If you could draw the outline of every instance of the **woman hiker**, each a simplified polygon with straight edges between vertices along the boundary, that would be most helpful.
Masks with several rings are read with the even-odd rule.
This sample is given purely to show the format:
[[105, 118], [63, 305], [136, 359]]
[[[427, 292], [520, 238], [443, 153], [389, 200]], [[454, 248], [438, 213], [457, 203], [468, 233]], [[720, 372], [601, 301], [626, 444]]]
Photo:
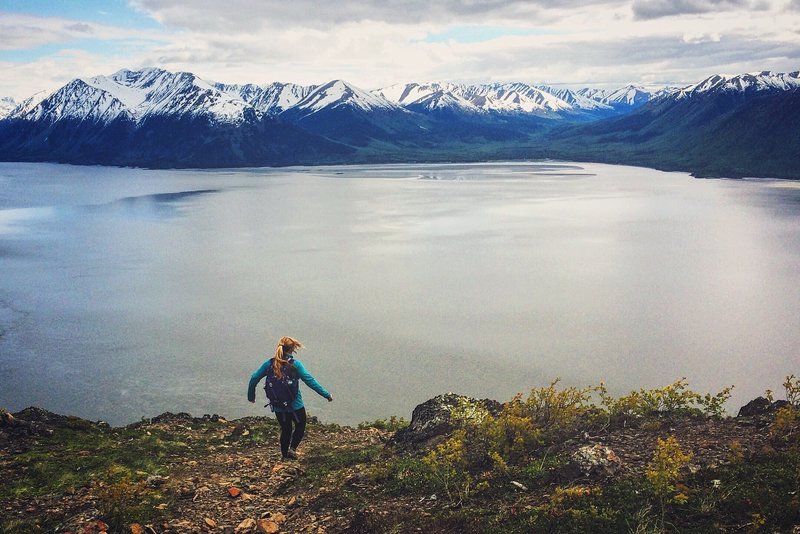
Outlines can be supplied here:
[[248, 401], [255, 403], [255, 388], [262, 378], [267, 378], [267, 387], [276, 386], [272, 389], [288, 389], [286, 400], [282, 402], [280, 393], [270, 401], [270, 406], [275, 413], [281, 428], [280, 445], [283, 459], [299, 459], [296, 450], [303, 438], [307, 417], [297, 379], [299, 378], [320, 395], [331, 402], [333, 397], [306, 369], [300, 361], [292, 356], [296, 350], [304, 348], [300, 342], [287, 336], [281, 338], [277, 346], [274, 357], [267, 360], [251, 376], [248, 388]]

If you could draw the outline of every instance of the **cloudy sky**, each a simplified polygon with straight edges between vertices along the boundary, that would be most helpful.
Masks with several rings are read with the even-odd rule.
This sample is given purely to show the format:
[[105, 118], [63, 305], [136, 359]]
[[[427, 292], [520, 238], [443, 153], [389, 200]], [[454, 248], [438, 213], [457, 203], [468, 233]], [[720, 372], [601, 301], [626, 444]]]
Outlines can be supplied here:
[[0, 95], [23, 99], [39, 90], [53, 90], [74, 78], [113, 73], [119, 69], [155, 66], [174, 71], [188, 70], [206, 79], [230, 83], [286, 81], [309, 84], [341, 78], [367, 90], [411, 80], [464, 82], [517, 81], [569, 86], [672, 85], [694, 83], [713, 73], [735, 74], [765, 70], [788, 72], [800, 69], [800, 0], [257, 0], [0, 0]]

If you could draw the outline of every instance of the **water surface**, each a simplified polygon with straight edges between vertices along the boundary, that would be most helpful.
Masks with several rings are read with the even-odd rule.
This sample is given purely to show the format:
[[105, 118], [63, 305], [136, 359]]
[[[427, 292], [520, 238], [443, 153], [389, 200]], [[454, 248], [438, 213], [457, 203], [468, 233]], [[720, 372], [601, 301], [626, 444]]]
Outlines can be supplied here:
[[326, 421], [352, 423], [395, 414], [409, 418], [414, 405], [446, 390], [503, 400], [558, 377], [571, 386], [606, 382], [613, 393], [664, 385], [684, 375], [698, 391], [715, 391], [735, 383], [732, 409], [769, 388], [779, 390], [784, 375], [795, 372], [800, 341], [800, 188], [793, 182], [770, 181], [696, 180], [685, 174], [618, 166], [545, 162], [461, 165], [412, 165], [206, 171], [160, 171], [37, 164], [0, 164], [0, 406], [15, 410], [31, 404], [120, 425], [169, 410], [242, 416], [263, 413], [263, 407], [245, 402], [246, 380], [283, 335], [292, 335], [308, 345], [299, 357], [337, 400], [329, 404], [307, 389], [308, 411]]

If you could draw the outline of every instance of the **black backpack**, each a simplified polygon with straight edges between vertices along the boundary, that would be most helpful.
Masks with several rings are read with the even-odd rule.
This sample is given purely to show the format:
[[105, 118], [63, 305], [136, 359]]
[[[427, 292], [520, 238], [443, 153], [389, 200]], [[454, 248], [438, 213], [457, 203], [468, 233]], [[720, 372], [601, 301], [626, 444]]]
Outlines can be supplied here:
[[274, 413], [276, 408], [285, 413], [290, 413], [297, 421], [298, 418], [293, 407], [293, 403], [297, 396], [299, 388], [299, 380], [295, 368], [291, 365], [294, 359], [289, 357], [288, 361], [289, 365], [284, 365], [283, 368], [282, 378], [278, 378], [274, 373], [273, 365], [274, 359], [270, 360], [270, 364], [267, 371], [265, 382], [265, 390], [268, 401], [267, 405]]

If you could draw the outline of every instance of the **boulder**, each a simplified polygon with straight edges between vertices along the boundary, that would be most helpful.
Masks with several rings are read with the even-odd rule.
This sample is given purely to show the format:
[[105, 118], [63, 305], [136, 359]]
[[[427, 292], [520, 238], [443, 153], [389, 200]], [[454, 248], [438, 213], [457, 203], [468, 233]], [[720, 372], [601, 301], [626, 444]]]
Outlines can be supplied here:
[[2, 431], [11, 437], [40, 436], [52, 435], [53, 431], [51, 425], [66, 425], [68, 418], [61, 416], [36, 408], [30, 407], [14, 414], [4, 411], [0, 412], [0, 431]]
[[751, 417], [770, 414], [789, 404], [786, 400], [780, 400], [771, 402], [764, 397], [758, 397], [749, 402], [739, 410], [737, 417]]
[[407, 427], [396, 432], [389, 442], [390, 446], [402, 449], [429, 449], [444, 441], [456, 427], [451, 414], [456, 407], [464, 405], [487, 411], [493, 415], [497, 415], [503, 406], [498, 402], [488, 399], [480, 400], [452, 393], [448, 393], [433, 398], [419, 405], [413, 410], [411, 422]]
[[600, 444], [586, 445], [579, 448], [571, 455], [570, 462], [561, 470], [561, 476], [566, 479], [573, 479], [582, 477], [595, 478], [609, 478], [615, 476], [623, 468], [623, 463], [613, 450]]

